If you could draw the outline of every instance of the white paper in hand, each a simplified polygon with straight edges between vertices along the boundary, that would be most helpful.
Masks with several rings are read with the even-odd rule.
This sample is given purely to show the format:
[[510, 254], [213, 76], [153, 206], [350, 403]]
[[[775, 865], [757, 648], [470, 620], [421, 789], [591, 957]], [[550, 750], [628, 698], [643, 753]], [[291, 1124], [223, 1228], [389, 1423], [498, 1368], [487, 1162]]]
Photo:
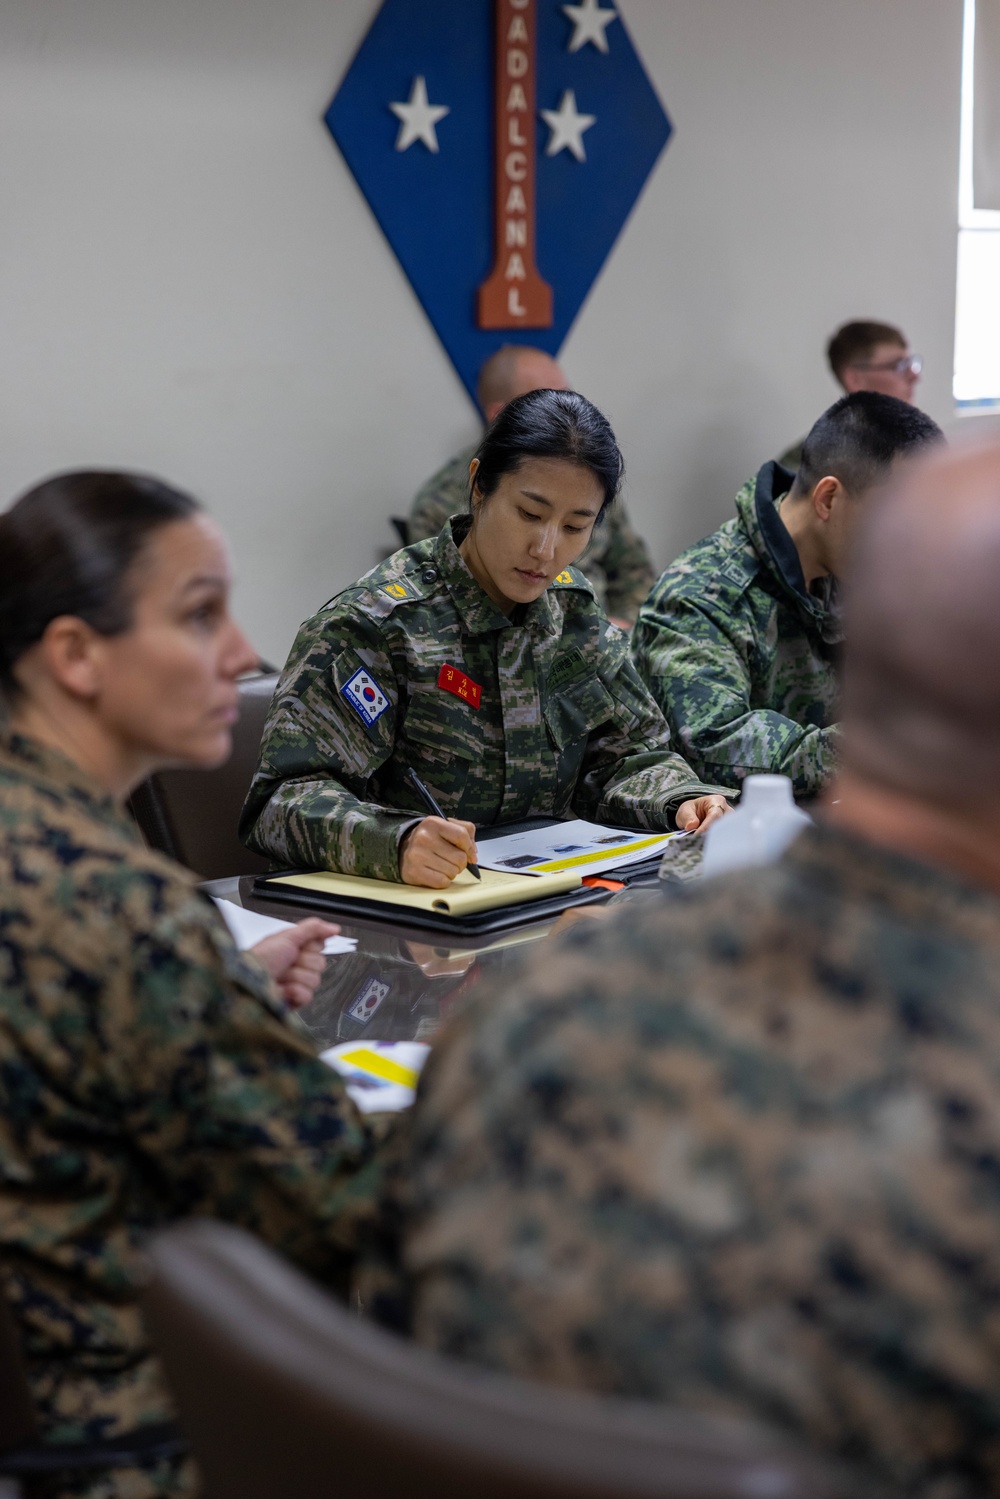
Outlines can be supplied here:
[[[290, 929], [294, 923], [248, 910], [229, 901], [212, 897], [239, 950], [245, 950], [278, 931]], [[355, 951], [357, 939], [337, 935], [327, 939], [322, 949], [326, 956]]]

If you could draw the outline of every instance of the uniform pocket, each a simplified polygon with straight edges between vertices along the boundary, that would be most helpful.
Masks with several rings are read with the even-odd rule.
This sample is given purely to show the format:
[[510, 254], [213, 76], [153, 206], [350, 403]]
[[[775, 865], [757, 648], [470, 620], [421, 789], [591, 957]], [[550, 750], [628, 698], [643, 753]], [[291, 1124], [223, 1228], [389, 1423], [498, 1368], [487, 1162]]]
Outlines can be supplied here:
[[614, 717], [616, 702], [597, 676], [569, 684], [552, 695], [546, 703], [543, 714], [549, 734], [556, 749], [563, 755], [578, 745], [581, 756], [591, 733]]
[[467, 780], [471, 764], [483, 755], [482, 747], [469, 724], [463, 721], [461, 714], [469, 715], [471, 709], [457, 702], [454, 711], [449, 703], [438, 700], [446, 695], [415, 693], [409, 703], [400, 733], [404, 753], [408, 764], [426, 781], [448, 815], [455, 815]]

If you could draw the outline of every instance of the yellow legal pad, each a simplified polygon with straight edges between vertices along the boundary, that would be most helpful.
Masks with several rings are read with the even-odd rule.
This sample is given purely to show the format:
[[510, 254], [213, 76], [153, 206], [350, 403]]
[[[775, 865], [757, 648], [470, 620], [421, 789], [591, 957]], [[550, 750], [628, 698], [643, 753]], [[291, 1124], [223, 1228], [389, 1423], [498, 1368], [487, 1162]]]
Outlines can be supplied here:
[[339, 898], [352, 898], [447, 915], [466, 916], [528, 901], [535, 901], [574, 890], [582, 884], [580, 873], [570, 870], [536, 876], [495, 871], [483, 868], [479, 882], [465, 869], [445, 890], [435, 890], [331, 872], [276, 876], [268, 880], [268, 886], [289, 886]]

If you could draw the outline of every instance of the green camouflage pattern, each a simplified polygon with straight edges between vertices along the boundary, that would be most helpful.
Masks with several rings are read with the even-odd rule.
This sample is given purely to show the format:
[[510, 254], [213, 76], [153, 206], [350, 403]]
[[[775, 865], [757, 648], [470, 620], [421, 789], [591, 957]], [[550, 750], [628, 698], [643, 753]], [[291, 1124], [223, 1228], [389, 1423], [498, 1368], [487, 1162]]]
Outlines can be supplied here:
[[[335, 1288], [344, 1291], [357, 1227], [367, 1208], [363, 1174], [373, 1149], [371, 1133], [256, 959], [237, 950], [216, 910], [187, 871], [143, 847], [136, 828], [99, 786], [55, 752], [9, 733], [0, 740], [0, 1279], [22, 1332], [40, 1425], [47, 1442], [89, 1441], [173, 1418], [158, 1362], [150, 1354], [137, 1306], [141, 1247], [148, 1233], [190, 1214], [225, 1219], [251, 1230]], [[127, 1499], [190, 1492], [191, 1471], [163, 1463], [158, 1471], [94, 1476], [59, 1491]]]
[[641, 610], [631, 641], [635, 663], [668, 720], [679, 749], [702, 776], [736, 785], [753, 772], [788, 775], [798, 796], [816, 795], [834, 769], [836, 744], [837, 659], [842, 638], [836, 580], [827, 579], [807, 594], [796, 551], [775, 507], [791, 486], [792, 475], [770, 462], [737, 495], [735, 518], [681, 555], [662, 575]]
[[[632, 527], [622, 502], [618, 499], [609, 508], [577, 565], [593, 585], [595, 595], [609, 616], [633, 624], [655, 578], [655, 572], [645, 543]], [[469, 487], [469, 467], [477, 449], [473, 447], [453, 458], [419, 490], [413, 502], [408, 520], [410, 543], [437, 536], [448, 517], [468, 511]]]
[[[287, 865], [399, 880], [398, 841], [426, 813], [407, 777], [410, 766], [424, 780], [446, 815], [489, 826], [535, 816], [576, 816], [620, 826], [667, 829], [680, 802], [710, 791], [671, 748], [668, 727], [630, 661], [626, 635], [607, 620], [588, 581], [574, 568], [560, 575], [541, 598], [507, 618], [475, 582], [456, 545], [470, 522], [464, 517], [448, 521], [438, 536], [398, 551], [302, 626], [276, 690], [239, 832], [249, 846]], [[369, 673], [389, 705], [376, 722], [367, 725], [343, 692], [359, 669]], [[438, 685], [440, 673], [449, 666], [483, 689], [479, 707]]]
[[827, 827], [804, 832], [779, 865], [700, 882], [534, 949], [518, 982], [482, 987], [440, 1033], [384, 1186], [384, 1238], [357, 1279], [366, 1310], [441, 1352], [522, 1377], [772, 1422], [824, 1452], [857, 1461], [882, 1492], [918, 1499], [971, 1499], [1000, 1492], [1000, 901], [944, 873]]

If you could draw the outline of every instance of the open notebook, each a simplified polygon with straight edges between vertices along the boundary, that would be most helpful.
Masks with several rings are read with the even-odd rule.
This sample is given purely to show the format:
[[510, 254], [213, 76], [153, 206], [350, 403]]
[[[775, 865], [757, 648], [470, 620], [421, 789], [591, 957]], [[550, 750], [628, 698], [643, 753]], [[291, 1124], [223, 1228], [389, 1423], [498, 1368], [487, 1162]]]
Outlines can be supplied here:
[[467, 916], [529, 901], [536, 901], [578, 889], [581, 885], [581, 873], [570, 870], [544, 875], [532, 875], [504, 872], [483, 868], [479, 882], [465, 869], [445, 890], [435, 890], [331, 872], [280, 875], [267, 878], [268, 888], [291, 887], [321, 895], [375, 902], [444, 915]]

